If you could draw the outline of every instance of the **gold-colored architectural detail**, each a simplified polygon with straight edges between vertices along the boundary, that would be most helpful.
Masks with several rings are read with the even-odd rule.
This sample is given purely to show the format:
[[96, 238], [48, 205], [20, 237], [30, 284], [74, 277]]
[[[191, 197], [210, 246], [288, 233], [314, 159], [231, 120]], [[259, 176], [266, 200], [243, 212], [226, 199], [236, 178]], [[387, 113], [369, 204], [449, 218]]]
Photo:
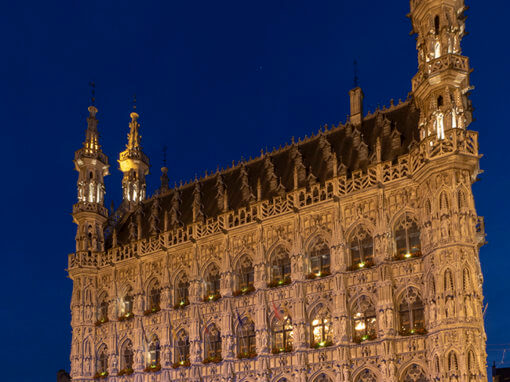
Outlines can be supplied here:
[[141, 145], [141, 137], [139, 133], [140, 124], [138, 122], [139, 115], [135, 112], [130, 113], [131, 121], [129, 125], [130, 129], [128, 136], [128, 142], [124, 151], [120, 153], [118, 162], [120, 169], [124, 175], [122, 182], [124, 202], [137, 203], [143, 201], [146, 195], [146, 188], [145, 177], [149, 171], [149, 158], [143, 153]]
[[170, 381], [364, 382], [487, 381], [483, 310], [482, 276], [478, 253], [485, 240], [483, 221], [476, 213], [471, 186], [479, 173], [478, 133], [467, 130], [471, 116], [468, 60], [460, 54], [460, 41], [464, 33], [463, 0], [412, 0], [410, 15], [418, 41], [419, 70], [413, 81], [412, 98], [363, 117], [361, 88], [352, 89], [350, 121], [256, 158], [172, 189], [168, 187], [167, 169], [163, 167], [162, 186], [153, 197], [144, 198], [148, 159], [141, 151], [137, 113], [132, 113], [127, 147], [118, 160], [123, 173], [124, 204], [110, 217], [103, 205], [104, 191], [103, 176], [108, 175], [108, 160], [99, 147], [95, 107], [90, 107], [86, 143], [75, 155], [78, 183], [78, 202], [73, 208], [73, 217], [78, 226], [76, 252], [69, 255], [69, 274], [73, 281], [71, 371], [73, 381], [157, 382]]

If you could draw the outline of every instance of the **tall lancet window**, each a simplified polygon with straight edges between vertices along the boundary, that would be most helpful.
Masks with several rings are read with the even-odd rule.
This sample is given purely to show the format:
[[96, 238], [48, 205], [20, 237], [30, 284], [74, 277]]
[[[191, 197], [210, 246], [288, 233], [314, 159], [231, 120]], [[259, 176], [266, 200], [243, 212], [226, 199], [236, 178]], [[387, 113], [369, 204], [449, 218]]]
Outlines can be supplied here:
[[108, 350], [107, 346], [104, 344], [100, 346], [97, 357], [96, 372], [96, 373], [95, 377], [98, 378], [102, 377], [107, 376], [108, 372]]

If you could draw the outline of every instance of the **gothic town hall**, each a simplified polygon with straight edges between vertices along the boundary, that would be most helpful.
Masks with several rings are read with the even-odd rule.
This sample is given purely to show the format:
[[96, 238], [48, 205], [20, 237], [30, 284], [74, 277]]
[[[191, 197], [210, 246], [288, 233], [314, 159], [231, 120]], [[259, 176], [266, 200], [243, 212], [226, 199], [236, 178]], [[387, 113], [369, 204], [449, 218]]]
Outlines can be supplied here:
[[487, 381], [482, 284], [479, 251], [484, 242], [483, 218], [477, 216], [471, 186], [479, 173], [478, 133], [469, 130], [472, 115], [469, 59], [460, 51], [465, 29], [464, 0], [411, 0], [409, 14], [417, 44], [418, 67], [408, 99], [364, 115], [361, 88], [350, 89], [350, 116], [345, 123], [322, 129], [311, 137], [295, 140], [279, 149], [173, 188], [169, 187], [167, 168], [162, 169], [161, 184], [155, 195], [145, 195], [149, 160], [141, 149], [139, 115], [132, 112], [126, 148], [117, 159], [122, 173], [123, 202], [115, 212], [104, 207], [104, 178], [109, 172], [109, 161], [98, 142], [98, 108], [90, 105], [85, 140], [73, 159], [78, 176], [78, 201], [73, 207], [73, 220], [77, 224], [76, 251], [69, 255], [68, 273], [73, 282], [71, 368], [72, 381], [141, 382], [187, 381], [198, 382], [366, 382]]

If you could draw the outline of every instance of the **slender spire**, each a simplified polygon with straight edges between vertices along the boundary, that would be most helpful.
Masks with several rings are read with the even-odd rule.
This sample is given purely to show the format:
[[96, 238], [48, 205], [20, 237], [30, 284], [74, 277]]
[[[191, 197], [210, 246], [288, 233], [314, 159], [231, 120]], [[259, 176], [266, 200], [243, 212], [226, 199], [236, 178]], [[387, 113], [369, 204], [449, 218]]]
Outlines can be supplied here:
[[[124, 151], [120, 153], [119, 160], [120, 170], [125, 174], [122, 182], [123, 188], [124, 200], [130, 202], [139, 202], [145, 199], [146, 193], [146, 188], [145, 177], [149, 172], [149, 158], [143, 153], [141, 143], [141, 136], [139, 132], [140, 126], [138, 122], [139, 114], [134, 111], [130, 113], [131, 121], [129, 124], [128, 142]], [[136, 109], [136, 96], [134, 101], [133, 109]]]

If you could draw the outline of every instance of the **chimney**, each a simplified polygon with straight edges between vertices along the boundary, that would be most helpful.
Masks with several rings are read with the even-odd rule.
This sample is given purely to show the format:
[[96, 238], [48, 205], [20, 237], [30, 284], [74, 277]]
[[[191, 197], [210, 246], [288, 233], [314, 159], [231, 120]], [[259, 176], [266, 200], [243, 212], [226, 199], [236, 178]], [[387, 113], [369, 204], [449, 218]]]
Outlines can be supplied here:
[[363, 93], [361, 87], [356, 87], [349, 91], [350, 99], [350, 122], [354, 125], [361, 125], [363, 114]]

